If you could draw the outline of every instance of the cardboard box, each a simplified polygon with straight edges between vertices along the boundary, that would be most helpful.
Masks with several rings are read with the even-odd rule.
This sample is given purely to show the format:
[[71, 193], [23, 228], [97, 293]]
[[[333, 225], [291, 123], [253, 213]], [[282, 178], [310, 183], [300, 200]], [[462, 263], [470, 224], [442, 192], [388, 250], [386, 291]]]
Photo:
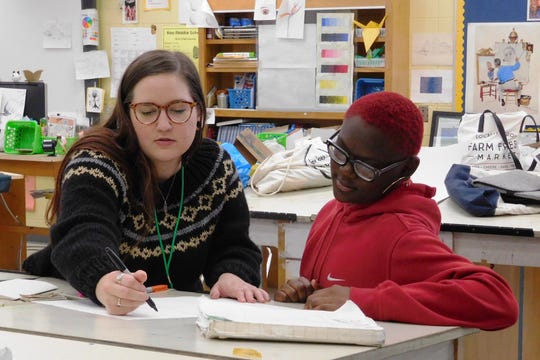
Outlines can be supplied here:
[[273, 154], [258, 138], [250, 129], [245, 129], [237, 136], [234, 145], [250, 164], [254, 164], [257, 162], [262, 162], [269, 156]]

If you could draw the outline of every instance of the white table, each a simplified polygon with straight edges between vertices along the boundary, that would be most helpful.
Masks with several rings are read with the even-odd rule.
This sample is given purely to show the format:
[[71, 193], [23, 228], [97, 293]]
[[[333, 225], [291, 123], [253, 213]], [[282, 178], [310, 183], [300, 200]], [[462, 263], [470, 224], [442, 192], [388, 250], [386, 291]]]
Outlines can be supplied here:
[[[386, 344], [380, 348], [349, 345], [295, 343], [207, 339], [200, 334], [193, 319], [122, 320], [114, 317], [95, 315], [42, 304], [28, 303], [17, 306], [0, 306], [0, 349], [6, 345], [13, 354], [13, 359], [39, 358], [48, 359], [70, 358], [85, 359], [94, 359], [102, 354], [105, 358], [124, 359], [183, 359], [210, 358], [225, 359], [236, 358], [232, 355], [235, 348], [248, 348], [260, 352], [265, 360], [293, 358], [319, 360], [344, 358], [353, 359], [439, 359], [450, 360], [454, 359], [454, 341], [478, 330], [455, 327], [428, 326], [379, 322], [386, 330]], [[173, 291], [154, 295], [156, 296], [179, 296], [192, 294]], [[61, 356], [67, 354], [72, 356]]]

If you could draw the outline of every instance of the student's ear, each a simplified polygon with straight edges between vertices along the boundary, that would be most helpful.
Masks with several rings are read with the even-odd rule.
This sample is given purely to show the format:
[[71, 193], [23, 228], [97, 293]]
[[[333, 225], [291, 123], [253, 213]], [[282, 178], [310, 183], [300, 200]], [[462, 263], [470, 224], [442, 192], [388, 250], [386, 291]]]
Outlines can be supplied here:
[[419, 157], [415, 155], [411, 155], [413, 156], [410, 156], [403, 169], [403, 176], [408, 178], [412, 176], [417, 169], [419, 165], [420, 161]]

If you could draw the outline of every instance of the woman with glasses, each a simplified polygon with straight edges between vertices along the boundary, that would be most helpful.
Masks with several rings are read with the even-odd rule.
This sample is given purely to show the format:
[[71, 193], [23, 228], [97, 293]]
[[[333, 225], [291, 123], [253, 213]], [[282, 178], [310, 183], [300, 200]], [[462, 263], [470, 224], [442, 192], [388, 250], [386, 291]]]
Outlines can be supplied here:
[[436, 190], [429, 186], [412, 182], [410, 178], [419, 165], [418, 153], [423, 139], [423, 117], [413, 102], [399, 94], [390, 92], [377, 92], [359, 98], [346, 112], [342, 127], [327, 142], [331, 163], [334, 198], [322, 208], [312, 226], [301, 261], [300, 278], [290, 280], [275, 293], [275, 301], [304, 302], [307, 309], [336, 310], [348, 300], [355, 302], [367, 316], [379, 321], [393, 321], [433, 325], [455, 325], [493, 330], [511, 326], [517, 320], [518, 306], [510, 287], [502, 277], [487, 267], [474, 264], [453, 252], [439, 238], [441, 215], [436, 203], [432, 198]]
[[[48, 214], [51, 225], [51, 246], [28, 258], [24, 265], [25, 271], [40, 275], [56, 274], [65, 278], [76, 289], [112, 314], [127, 314], [148, 300], [146, 287], [165, 284], [170, 288], [188, 291], [203, 291], [203, 284], [211, 288], [210, 297], [229, 297], [245, 302], [266, 302], [270, 296], [259, 288], [261, 253], [248, 236], [249, 213], [241, 182], [231, 159], [217, 143], [201, 136], [207, 113], [198, 72], [191, 59], [181, 53], [157, 50], [144, 53], [130, 64], [123, 75], [118, 91], [117, 101], [111, 116], [101, 125], [90, 129], [71, 148], [64, 159]], [[113, 260], [116, 253], [130, 273]]]

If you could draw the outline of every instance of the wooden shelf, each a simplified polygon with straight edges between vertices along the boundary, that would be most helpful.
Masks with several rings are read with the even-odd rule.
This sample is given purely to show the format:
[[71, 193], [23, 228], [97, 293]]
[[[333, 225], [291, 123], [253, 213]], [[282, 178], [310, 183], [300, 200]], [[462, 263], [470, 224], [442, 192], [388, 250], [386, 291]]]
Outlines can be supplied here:
[[258, 42], [256, 38], [250, 39], [252, 38], [248, 39], [207, 39], [206, 42], [207, 45], [230, 45], [241, 44], [245, 44], [249, 45], [250, 44], [254, 45]]
[[275, 111], [251, 109], [215, 109], [215, 113], [216, 117], [231, 118], [257, 118], [264, 119], [303, 120], [343, 120], [344, 112], [309, 111], [304, 112], [290, 111]]
[[[378, 7], [385, 7], [385, 0], [306, 0], [306, 9], [326, 9], [330, 10], [343, 8], [350, 9], [358, 9]], [[228, 1], [220, 0], [209, 0], [208, 3], [214, 12], [252, 12], [255, 6], [255, 0], [226, 0]], [[276, 6], [278, 9], [282, 1], [278, 0]]]
[[232, 72], [236, 73], [243, 72], [257, 72], [257, 65], [251, 65], [251, 66], [229, 67], [215, 67], [209, 66], [206, 68], [206, 72], [213, 73], [221, 73]]
[[387, 70], [385, 68], [381, 67], [355, 67], [354, 70], [355, 73], [383, 73]]
[[[306, 10], [351, 10], [358, 21], [365, 23], [371, 20], [378, 21], [386, 15], [385, 25], [386, 33], [374, 40], [378, 47], [385, 45], [385, 65], [381, 67], [355, 67], [352, 71], [353, 88], [358, 78], [364, 77], [384, 79], [385, 89], [408, 96], [410, 83], [409, 79], [410, 57], [410, 50], [408, 42], [401, 40], [410, 38], [409, 14], [410, 6], [410, 0], [306, 0]], [[213, 87], [220, 89], [230, 88], [234, 82], [234, 76], [239, 73], [258, 72], [257, 66], [227, 67], [213, 67], [209, 66], [217, 52], [234, 51], [240, 52], [251, 51], [257, 51], [257, 39], [220, 39], [216, 38], [208, 39], [206, 35], [206, 29], [199, 29], [199, 66], [204, 92], [208, 91]], [[254, 121], [273, 121], [282, 124], [299, 122], [308, 125], [319, 126], [340, 125], [343, 119], [344, 111], [334, 111], [330, 112], [318, 110], [304, 111], [279, 111], [251, 109], [220, 109], [215, 110], [216, 121], [223, 119], [245, 118]], [[251, 16], [255, 4], [255, 0], [209, 0], [209, 4], [216, 14], [220, 21], [226, 23], [229, 16]], [[354, 53], [365, 57], [364, 44], [364, 38], [355, 36], [353, 40]], [[278, 8], [281, 2], [277, 0]]]

